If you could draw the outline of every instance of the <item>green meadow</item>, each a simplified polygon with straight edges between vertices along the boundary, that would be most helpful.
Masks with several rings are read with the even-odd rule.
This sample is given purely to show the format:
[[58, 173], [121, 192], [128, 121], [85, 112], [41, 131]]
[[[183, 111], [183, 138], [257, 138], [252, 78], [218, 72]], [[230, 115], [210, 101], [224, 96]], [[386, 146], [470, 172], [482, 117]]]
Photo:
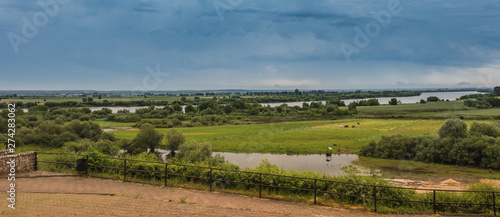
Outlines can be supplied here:
[[[437, 130], [444, 124], [445, 120], [397, 120], [375, 119], [345, 119], [347, 120], [284, 122], [280, 123], [218, 126], [187, 128], [176, 128], [174, 129], [184, 133], [187, 141], [210, 142], [214, 151], [254, 153], [277, 153], [300, 154], [309, 154], [324, 153], [328, 147], [332, 147], [334, 153], [357, 153], [361, 147], [373, 140], [377, 141], [384, 135], [393, 135], [397, 134], [412, 135], [421, 135], [428, 134], [437, 136]], [[128, 131], [113, 131], [117, 138], [134, 139], [139, 130], [130, 130]], [[156, 129], [161, 133], [165, 133], [168, 129]], [[341, 126], [349, 125], [349, 129]], [[473, 121], [467, 121], [469, 125]]]

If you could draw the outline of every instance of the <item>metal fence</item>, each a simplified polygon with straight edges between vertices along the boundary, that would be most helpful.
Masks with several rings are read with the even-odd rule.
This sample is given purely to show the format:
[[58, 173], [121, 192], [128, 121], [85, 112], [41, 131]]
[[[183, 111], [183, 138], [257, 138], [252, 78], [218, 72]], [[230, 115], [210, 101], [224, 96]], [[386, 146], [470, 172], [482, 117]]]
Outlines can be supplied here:
[[[317, 202], [318, 194], [327, 194], [338, 195], [348, 197], [362, 198], [364, 200], [373, 200], [373, 211], [377, 213], [377, 204], [382, 203], [379, 201], [390, 201], [404, 203], [415, 203], [426, 204], [432, 207], [434, 214], [437, 214], [438, 206], [442, 205], [447, 206], [451, 205], [466, 206], [484, 206], [491, 207], [490, 211], [496, 216], [498, 211], [496, 199], [500, 192], [492, 191], [478, 191], [456, 190], [419, 189], [402, 187], [374, 185], [354, 183], [331, 180], [300, 177], [281, 175], [253, 172], [247, 171], [232, 170], [217, 168], [169, 163], [110, 157], [68, 153], [46, 152], [36, 152], [35, 164], [38, 171], [39, 163], [70, 165], [72, 167], [76, 166], [76, 162], [65, 162], [47, 161], [39, 160], [38, 154], [57, 155], [68, 155], [79, 156], [83, 159], [87, 159], [91, 158], [98, 159], [110, 159], [123, 161], [123, 167], [114, 167], [99, 165], [95, 165], [89, 164], [89, 169], [85, 172], [87, 176], [90, 169], [91, 172], [93, 168], [103, 168], [115, 170], [123, 174], [123, 182], [127, 181], [129, 172], [135, 172], [157, 174], [163, 177], [164, 186], [168, 186], [168, 181], [174, 177], [181, 177], [200, 180], [204, 180], [208, 182], [210, 192], [215, 182], [221, 182], [239, 184], [247, 186], [252, 186], [258, 188], [259, 197], [262, 197], [262, 192], [263, 188], [272, 189], [282, 189], [295, 190], [301, 192], [307, 192], [313, 196], [315, 205]], [[450, 202], [439, 201], [435, 198], [438, 192], [467, 193], [472, 193], [491, 194], [491, 203], [472, 203]], [[423, 201], [394, 199], [390, 198], [384, 198], [376, 194], [383, 189], [415, 190], [432, 192], [432, 199]], [[372, 195], [359, 195], [347, 194], [318, 189], [319, 182], [329, 184], [341, 184], [373, 188]], [[308, 181], [314, 183], [311, 188], [299, 188], [273, 185], [269, 183], [264, 183], [262, 177], [272, 177], [287, 178], [304, 181]], [[215, 171], [233, 172], [240, 174], [250, 174], [258, 177], [256, 182], [241, 181], [222, 179], [213, 176]], [[209, 174], [205, 177], [201, 176], [195, 176], [169, 172], [169, 167], [173, 166], [197, 168], [206, 170]], [[141, 170], [133, 169], [127, 167], [127, 162], [141, 162], [149, 164], [155, 164], [164, 165], [164, 171]]]

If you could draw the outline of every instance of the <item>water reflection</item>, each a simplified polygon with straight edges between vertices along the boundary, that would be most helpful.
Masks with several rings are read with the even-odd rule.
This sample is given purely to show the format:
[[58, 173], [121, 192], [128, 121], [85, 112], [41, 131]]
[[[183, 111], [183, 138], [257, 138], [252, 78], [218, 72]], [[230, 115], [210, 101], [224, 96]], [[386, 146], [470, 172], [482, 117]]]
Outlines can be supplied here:
[[300, 171], [316, 171], [330, 175], [342, 175], [342, 168], [346, 166], [352, 165], [352, 161], [358, 160], [358, 155], [350, 154], [332, 154], [326, 155], [327, 154], [314, 155], [297, 155], [275, 154], [247, 153], [237, 153], [215, 152], [212, 154], [220, 154], [225, 157], [225, 159], [237, 165], [242, 169], [248, 167], [253, 168], [259, 165], [262, 159], [266, 158], [270, 163], [287, 170], [292, 169]]

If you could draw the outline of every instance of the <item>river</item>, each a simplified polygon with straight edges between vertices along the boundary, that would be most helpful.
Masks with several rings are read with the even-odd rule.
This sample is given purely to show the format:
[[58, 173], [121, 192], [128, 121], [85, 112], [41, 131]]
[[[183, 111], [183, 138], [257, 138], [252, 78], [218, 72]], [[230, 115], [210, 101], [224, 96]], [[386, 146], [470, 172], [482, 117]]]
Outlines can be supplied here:
[[[448, 100], [452, 101], [465, 95], [474, 94], [480, 93], [476, 91], [462, 91], [460, 92], [424, 92], [420, 96], [404, 97], [380, 97], [374, 99], [378, 99], [380, 104], [388, 104], [391, 98], [395, 98], [405, 104], [411, 104], [419, 102], [422, 98], [426, 100], [428, 96], [436, 96], [440, 99]], [[107, 108], [112, 110], [112, 113], [117, 113], [117, 111], [125, 109], [129, 110], [130, 112], [134, 112], [138, 109], [142, 108], [146, 108], [149, 106], [134, 106], [130, 107], [88, 107], [93, 111], [100, 110], [103, 108]], [[293, 102], [271, 103], [261, 103], [262, 106], [266, 106], [268, 105], [272, 107], [276, 107], [286, 103], [289, 107], [298, 106], [302, 107], [303, 102], [311, 103], [313, 101], [303, 101], [299, 102]], [[347, 106], [350, 102], [372, 99], [371, 97], [366, 99], [351, 99], [343, 100]], [[324, 101], [317, 101], [323, 104], [327, 103]], [[162, 108], [165, 106], [156, 106], [156, 108]], [[183, 113], [186, 106], [182, 106]], [[28, 109], [23, 109], [24, 112], [28, 112]]]
[[[352, 102], [356, 102], [361, 100], [376, 99], [378, 100], [380, 104], [389, 104], [389, 102], [392, 98], [396, 98], [404, 104], [414, 104], [418, 102], [422, 99], [427, 100], [428, 97], [432, 96], [436, 96], [440, 99], [448, 100], [453, 101], [465, 95], [476, 94], [480, 93], [476, 91], [462, 91], [460, 92], [425, 92], [418, 96], [404, 97], [381, 97], [377, 98], [355, 99], [349, 99], [343, 100], [347, 106]], [[311, 103], [313, 101], [303, 101], [299, 102], [287, 102], [286, 104], [291, 107], [298, 106], [302, 107], [303, 102]], [[268, 105], [272, 107], [276, 107], [281, 105], [285, 103], [261, 103], [261, 105], [266, 106]], [[316, 101], [321, 103], [326, 104], [326, 101]]]

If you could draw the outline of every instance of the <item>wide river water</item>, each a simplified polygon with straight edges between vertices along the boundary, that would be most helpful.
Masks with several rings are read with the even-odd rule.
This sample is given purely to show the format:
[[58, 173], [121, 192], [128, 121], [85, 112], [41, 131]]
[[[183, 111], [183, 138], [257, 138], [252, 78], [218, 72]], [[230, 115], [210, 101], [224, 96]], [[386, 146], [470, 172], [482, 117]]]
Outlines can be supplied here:
[[[462, 96], [472, 94], [477, 94], [480, 92], [474, 91], [464, 91], [462, 92], [427, 92], [423, 93], [419, 96], [405, 97], [395, 97], [400, 101], [405, 104], [411, 104], [419, 102], [422, 98], [426, 100], [428, 96], [436, 96], [441, 99], [453, 101]], [[119, 110], [127, 109], [131, 112], [135, 112], [138, 109], [142, 108], [146, 108], [148, 106], [134, 106], [132, 107], [89, 107], [92, 111], [99, 110], [103, 108], [107, 108], [111, 109], [114, 114]], [[289, 106], [298, 106], [302, 107], [303, 101], [299, 102], [294, 102], [272, 103], [260, 103], [264, 106], [270, 105], [272, 107], [276, 107], [281, 105], [285, 103]], [[381, 97], [374, 99], [378, 99], [380, 104], [388, 104], [392, 97]], [[343, 100], [346, 105], [354, 101], [364, 100], [371, 99], [369, 98], [365, 99], [353, 99]], [[163, 108], [163, 106], [157, 106], [157, 108]], [[324, 104], [325, 104], [325, 101], [319, 101]], [[183, 112], [185, 107], [183, 106]]]

